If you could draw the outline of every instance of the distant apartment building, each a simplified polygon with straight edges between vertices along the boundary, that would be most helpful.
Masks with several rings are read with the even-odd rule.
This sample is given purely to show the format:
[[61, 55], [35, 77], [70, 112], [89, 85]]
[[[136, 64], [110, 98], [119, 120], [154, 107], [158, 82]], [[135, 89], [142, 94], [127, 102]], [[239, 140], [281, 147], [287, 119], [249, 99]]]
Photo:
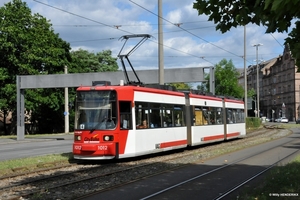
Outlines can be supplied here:
[[[300, 72], [297, 72], [298, 68], [295, 64], [295, 60], [293, 59], [290, 51], [289, 46], [285, 46], [283, 54], [277, 57], [270, 60], [259, 63], [259, 97], [260, 117], [264, 116], [271, 119], [276, 119], [280, 117], [287, 117], [290, 121], [294, 121], [298, 118], [300, 118]], [[252, 88], [257, 92], [257, 65], [252, 65], [247, 68], [247, 90]], [[244, 73], [241, 73], [241, 76], [238, 83], [244, 87]], [[255, 104], [256, 106], [255, 97], [254, 99]]]

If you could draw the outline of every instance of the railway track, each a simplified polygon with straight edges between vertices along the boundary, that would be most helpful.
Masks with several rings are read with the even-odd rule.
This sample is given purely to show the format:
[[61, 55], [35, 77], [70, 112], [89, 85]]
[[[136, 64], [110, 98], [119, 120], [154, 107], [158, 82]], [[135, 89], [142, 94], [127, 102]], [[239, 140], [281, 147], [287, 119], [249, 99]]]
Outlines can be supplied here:
[[[172, 199], [167, 195], [162, 195], [163, 193], [172, 192], [172, 190], [183, 190], [180, 187], [194, 181], [198, 179], [210, 179], [214, 176], [219, 176], [214, 174], [221, 174], [227, 176], [228, 170], [230, 168], [235, 168], [235, 166], [243, 164], [248, 161], [256, 157], [266, 153], [271, 152], [275, 149], [280, 148], [276, 146], [276, 147], [271, 148], [243, 158], [227, 164], [220, 166], [218, 166], [210, 170], [183, 181], [170, 186], [150, 195], [149, 195], [139, 199], [143, 200], [152, 199], [152, 198], [157, 199]], [[267, 172], [271, 169], [279, 164], [285, 160], [297, 154], [299, 154], [300, 150], [296, 149], [291, 152], [279, 159], [279, 160], [260, 170], [251, 175], [241, 179], [237, 184], [227, 190], [220, 193], [214, 193], [218, 195], [216, 195], [212, 198], [201, 198], [204, 199], [212, 199], [217, 200], [226, 199], [236, 199], [236, 197], [229, 196], [238, 190], [246, 184]], [[291, 142], [290, 141], [281, 145], [284, 146]], [[221, 180], [224, 178], [220, 177], [217, 180]]]
[[227, 152], [213, 152], [212, 149], [222, 149], [226, 148], [231, 151], [253, 145], [255, 141], [264, 142], [261, 138], [265, 138], [269, 140], [271, 136], [275, 136], [278, 130], [273, 130], [266, 133], [258, 132], [250, 134], [244, 139], [231, 141], [198, 148], [182, 152], [178, 152], [166, 155], [156, 156], [140, 160], [125, 161], [107, 164], [87, 165], [82, 169], [74, 169], [68, 170], [65, 168], [51, 170], [47, 169], [44, 173], [39, 171], [37, 177], [35, 172], [28, 174], [12, 177], [2, 177], [0, 191], [0, 199], [53, 199], [54, 197], [58, 199], [75, 199], [96, 192], [103, 191], [151, 176], [161, 173], [187, 166], [192, 163], [202, 161], [209, 158]]
[[[105, 189], [112, 186], [109, 183], [111, 179], [114, 179], [113, 184], [115, 186], [117, 182], [124, 184], [121, 179], [129, 173], [134, 174], [129, 181], [132, 181], [147, 176], [150, 170], [156, 170], [159, 168], [157, 163], [152, 163], [153, 159], [160, 160], [164, 157], [165, 165], [175, 160], [183, 157], [185, 155], [177, 155], [166, 158], [166, 156], [160, 156], [153, 158], [134, 161], [119, 163], [108, 164], [93, 166], [78, 170], [65, 172], [55, 170], [53, 173], [46, 169], [47, 174], [41, 175], [41, 171], [38, 171], [40, 175], [36, 177], [36, 173], [28, 174], [29, 173], [13, 177], [6, 177], [1, 179], [2, 184], [6, 182], [5, 179], [10, 179], [10, 183], [0, 187], [0, 196], [6, 198], [10, 195], [9, 199], [18, 199], [22, 198], [35, 199], [52, 199], [43, 195], [46, 194], [50, 191], [57, 191], [57, 189], [68, 191], [68, 186], [81, 188], [87, 182], [95, 181], [97, 185], [98, 190]], [[167, 167], [168, 169], [176, 169], [178, 166]], [[128, 181], [128, 177], [124, 180]], [[139, 174], [134, 172], [139, 171]], [[162, 167], [166, 169], [167, 166]], [[64, 171], [64, 168], [60, 169]]]
[[241, 182], [237, 185], [215, 198], [214, 200], [220, 200], [227, 197], [233, 193], [235, 192], [246, 184], [258, 177], [264, 174], [279, 164], [286, 159], [294, 155], [298, 154], [300, 150], [297, 150], [287, 156], [286, 156], [278, 161], [274, 163], [265, 169], [246, 179], [242, 182]]

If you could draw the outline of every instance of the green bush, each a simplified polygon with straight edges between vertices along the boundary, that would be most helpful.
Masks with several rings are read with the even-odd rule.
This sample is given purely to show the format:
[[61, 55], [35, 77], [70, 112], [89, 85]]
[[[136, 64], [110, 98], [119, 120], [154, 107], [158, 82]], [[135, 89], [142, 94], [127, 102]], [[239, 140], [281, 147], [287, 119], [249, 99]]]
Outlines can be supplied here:
[[261, 123], [261, 122], [260, 118], [254, 117], [247, 117], [246, 120], [246, 126], [247, 130], [249, 128], [256, 128], [260, 127]]

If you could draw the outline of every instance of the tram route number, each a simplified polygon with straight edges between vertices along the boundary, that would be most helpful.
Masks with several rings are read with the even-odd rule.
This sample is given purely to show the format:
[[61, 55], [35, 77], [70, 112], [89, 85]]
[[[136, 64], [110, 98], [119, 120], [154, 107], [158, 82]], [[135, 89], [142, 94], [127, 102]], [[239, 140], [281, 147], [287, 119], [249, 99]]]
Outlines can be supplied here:
[[100, 145], [99, 147], [98, 145], [98, 150], [108, 150], [108, 146], [104, 146]]

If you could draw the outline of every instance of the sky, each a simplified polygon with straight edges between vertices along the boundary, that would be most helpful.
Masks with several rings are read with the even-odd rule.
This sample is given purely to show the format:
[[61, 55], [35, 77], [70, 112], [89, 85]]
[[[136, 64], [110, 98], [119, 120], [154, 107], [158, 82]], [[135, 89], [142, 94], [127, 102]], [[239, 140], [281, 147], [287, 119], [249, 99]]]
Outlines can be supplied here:
[[[147, 40], [135, 51], [129, 57], [135, 70], [152, 69], [158, 69], [158, 0], [44, 0], [24, 0], [33, 13], [38, 13], [49, 20], [55, 32], [64, 40], [70, 43], [72, 50], [76, 50], [81, 49], [96, 53], [106, 50], [112, 50], [112, 57], [117, 57], [124, 43], [121, 37], [125, 35], [140, 34], [148, 34], [153, 36]], [[284, 47], [284, 40], [287, 36], [287, 33], [281, 33], [265, 34], [266, 27], [249, 24], [246, 28], [246, 39], [244, 36], [244, 27], [233, 28], [228, 32], [223, 34], [215, 29], [216, 25], [212, 22], [208, 21], [208, 16], [202, 15], [199, 16], [197, 10], [193, 9], [193, 0], [162, 0], [163, 43], [164, 61], [164, 68], [174, 68], [205, 67], [214, 66], [223, 59], [231, 60], [236, 68], [244, 68], [244, 38], [246, 41], [246, 66], [256, 64], [256, 48], [252, 46], [259, 43], [264, 45], [258, 47], [258, 61], [266, 61], [276, 57], [283, 53]], [[129, 39], [121, 53], [126, 53], [131, 47], [140, 41], [136, 39]], [[0, 0], [1, 6], [10, 1], [5, 0]], [[121, 65], [118, 59], [119, 67], [121, 70]]]

